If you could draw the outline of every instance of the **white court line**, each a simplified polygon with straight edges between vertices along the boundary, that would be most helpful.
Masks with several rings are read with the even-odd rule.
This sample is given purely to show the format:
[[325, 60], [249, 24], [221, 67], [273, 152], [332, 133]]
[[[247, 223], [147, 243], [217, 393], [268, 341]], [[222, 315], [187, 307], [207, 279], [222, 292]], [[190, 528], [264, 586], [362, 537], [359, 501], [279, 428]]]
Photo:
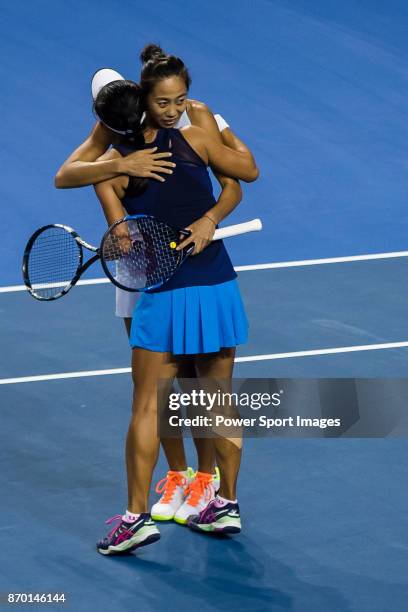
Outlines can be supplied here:
[[[408, 257], [408, 251], [402, 251], [400, 252], [380, 253], [374, 254], [351, 256], [328, 258], [292, 261], [260, 264], [237, 266], [234, 268], [236, 272], [245, 271], [285, 268], [341, 263], [385, 259], [404, 257]], [[106, 278], [93, 278], [95, 279], [79, 280], [76, 285], [90, 285], [105, 284], [111, 282]], [[6, 293], [22, 291], [26, 290], [25, 285], [8, 286], [0, 287], [0, 293]]]
[[[408, 347], [408, 342], [403, 342], [376, 344], [332, 348], [284, 353], [258, 355], [239, 357], [235, 358], [235, 362], [239, 363], [268, 360], [273, 360], [302, 357], [364, 351], [403, 348]], [[123, 368], [99, 370], [61, 373], [45, 375], [41, 375], [11, 378], [0, 379], [0, 385], [53, 380], [109, 375], [131, 373], [131, 368]]]
[[[93, 285], [110, 283], [110, 279], [106, 278], [98, 278], [82, 280], [78, 281], [75, 285]], [[11, 286], [0, 287], [0, 293], [6, 293], [23, 291], [27, 290], [26, 285], [17, 285]], [[52, 286], [51, 282], [48, 286]], [[56, 286], [60, 286], [59, 282]]]
[[399, 252], [395, 252], [363, 255], [338, 257], [319, 259], [302, 260], [251, 265], [239, 266], [235, 267], [235, 271], [244, 271], [296, 267], [330, 264], [372, 260], [396, 258], [408, 256], [408, 251], [403, 251]]
[[42, 381], [66, 379], [108, 375], [129, 373], [132, 370], [128, 367], [126, 368], [108, 369], [102, 370], [86, 371], [72, 372], [60, 373], [45, 375], [41, 375], [21, 377], [0, 379], [0, 384], [14, 384], [30, 382], [38, 382]]

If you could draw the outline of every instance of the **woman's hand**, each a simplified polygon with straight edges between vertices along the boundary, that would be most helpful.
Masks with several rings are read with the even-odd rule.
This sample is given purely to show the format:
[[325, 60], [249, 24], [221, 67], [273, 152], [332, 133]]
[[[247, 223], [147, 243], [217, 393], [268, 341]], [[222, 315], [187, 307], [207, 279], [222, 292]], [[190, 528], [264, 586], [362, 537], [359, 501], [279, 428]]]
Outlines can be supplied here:
[[194, 243], [195, 247], [191, 255], [196, 255], [209, 245], [213, 237], [216, 227], [216, 222], [212, 220], [209, 216], [204, 216], [202, 217], [185, 228], [192, 233], [187, 237], [178, 245], [177, 250], [185, 249], [189, 244]]
[[151, 178], [164, 182], [165, 178], [156, 173], [172, 174], [176, 164], [170, 161], [165, 161], [165, 158], [171, 157], [172, 153], [168, 152], [156, 153], [157, 147], [149, 149], [138, 150], [120, 159], [120, 172], [129, 176]]

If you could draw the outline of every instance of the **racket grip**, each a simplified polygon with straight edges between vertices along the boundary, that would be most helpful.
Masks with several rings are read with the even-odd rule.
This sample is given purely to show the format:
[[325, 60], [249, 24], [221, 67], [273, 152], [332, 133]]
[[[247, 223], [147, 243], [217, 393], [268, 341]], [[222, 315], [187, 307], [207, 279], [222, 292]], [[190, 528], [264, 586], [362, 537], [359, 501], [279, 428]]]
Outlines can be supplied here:
[[216, 230], [212, 240], [217, 240], [226, 238], [250, 232], [256, 231], [260, 231], [262, 228], [262, 221], [258, 218], [247, 222], [242, 223], [229, 226]]

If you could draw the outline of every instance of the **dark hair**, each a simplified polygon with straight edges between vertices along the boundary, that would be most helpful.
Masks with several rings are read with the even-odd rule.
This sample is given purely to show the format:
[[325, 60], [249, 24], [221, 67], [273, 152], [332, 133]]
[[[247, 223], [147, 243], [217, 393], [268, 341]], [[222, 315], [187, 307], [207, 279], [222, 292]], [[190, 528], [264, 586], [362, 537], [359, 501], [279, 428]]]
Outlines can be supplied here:
[[140, 55], [140, 59], [143, 65], [142, 67], [140, 83], [143, 96], [147, 96], [152, 90], [156, 83], [162, 80], [173, 76], [177, 76], [183, 79], [188, 90], [191, 84], [191, 78], [185, 65], [181, 59], [173, 55], [168, 55], [162, 50], [160, 46], [153, 44], [148, 44], [143, 49]]
[[144, 142], [142, 133], [141, 122], [143, 112], [141, 91], [140, 86], [132, 81], [124, 80], [117, 80], [109, 83], [102, 88], [98, 94], [94, 103], [94, 111], [97, 116], [107, 127], [129, 139]]

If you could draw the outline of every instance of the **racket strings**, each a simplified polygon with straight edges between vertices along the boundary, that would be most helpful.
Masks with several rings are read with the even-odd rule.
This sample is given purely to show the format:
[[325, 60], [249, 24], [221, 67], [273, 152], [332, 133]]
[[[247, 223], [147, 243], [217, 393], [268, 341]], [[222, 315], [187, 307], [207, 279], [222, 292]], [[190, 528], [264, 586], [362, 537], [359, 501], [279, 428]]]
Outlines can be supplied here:
[[181, 253], [170, 246], [173, 243], [178, 243], [178, 233], [172, 228], [156, 220], [146, 217], [120, 222], [110, 232], [104, 242], [102, 256], [112, 275], [122, 286], [132, 290], [149, 288], [163, 283], [170, 278], [179, 265], [181, 258]]
[[44, 298], [51, 298], [56, 296], [66, 287], [70, 285], [73, 278], [76, 274], [81, 262], [81, 249], [73, 236], [65, 228], [52, 227], [45, 230], [37, 236], [32, 245], [28, 256], [27, 271], [28, 280], [32, 290], [36, 296]]

